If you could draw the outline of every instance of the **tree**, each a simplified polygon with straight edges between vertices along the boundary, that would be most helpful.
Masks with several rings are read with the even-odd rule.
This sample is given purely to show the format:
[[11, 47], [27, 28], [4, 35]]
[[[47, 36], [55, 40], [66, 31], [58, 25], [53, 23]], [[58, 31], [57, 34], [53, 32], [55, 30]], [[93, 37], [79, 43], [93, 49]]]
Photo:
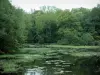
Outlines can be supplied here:
[[[100, 10], [100, 5], [98, 3], [97, 7], [94, 7], [91, 12], [90, 15], [91, 20], [90, 21], [92, 26], [94, 26], [95, 31], [96, 31], [94, 35], [95, 40], [98, 35], [100, 41], [100, 12], [99, 14]], [[98, 39], [97, 38], [97, 40], [98, 40]]]
[[18, 49], [19, 46], [24, 42], [25, 36], [25, 26], [24, 15], [24, 11], [22, 9], [18, 8], [16, 8], [13, 6], [11, 4], [8, 0], [0, 0], [0, 17], [1, 15], [0, 20], [0, 50], [4, 52], [7, 52]]
[[0, 50], [6, 52], [11, 49], [13, 49], [17, 48], [18, 42], [15, 37], [14, 34], [15, 36], [16, 31], [15, 31], [17, 27], [14, 23], [15, 23], [14, 15], [15, 11], [15, 7], [12, 6], [8, 0], [0, 0], [0, 17], [1, 15], [0, 20], [0, 36], [1, 34], [0, 39]]

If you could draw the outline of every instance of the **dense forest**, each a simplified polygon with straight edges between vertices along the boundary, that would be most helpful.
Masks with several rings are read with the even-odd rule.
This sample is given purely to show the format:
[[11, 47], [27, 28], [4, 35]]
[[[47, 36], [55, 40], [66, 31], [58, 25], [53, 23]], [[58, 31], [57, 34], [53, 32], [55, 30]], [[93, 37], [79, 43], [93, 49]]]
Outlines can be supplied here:
[[6, 52], [10, 50], [15, 50], [22, 46], [21, 45], [25, 43], [38, 44], [55, 44], [72, 45], [100, 45], [100, 4], [91, 9], [83, 8], [84, 7], [78, 8], [74, 8], [71, 10], [70, 10], [66, 8], [66, 10], [62, 10], [53, 6], [44, 6], [40, 7], [40, 10], [33, 10], [29, 13], [25, 12], [23, 9], [13, 6], [9, 0], [0, 0], [0, 51]]

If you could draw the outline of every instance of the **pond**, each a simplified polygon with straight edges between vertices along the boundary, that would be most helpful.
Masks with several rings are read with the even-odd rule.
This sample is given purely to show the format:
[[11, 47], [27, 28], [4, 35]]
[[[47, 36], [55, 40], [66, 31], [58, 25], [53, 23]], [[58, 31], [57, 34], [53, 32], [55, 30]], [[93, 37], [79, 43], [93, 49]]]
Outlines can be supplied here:
[[[33, 68], [30, 68], [26, 69], [25, 75], [64, 75], [68, 74], [69, 75], [73, 75], [72, 69], [71, 69], [74, 64], [70, 61], [72, 61], [70, 58], [70, 60], [66, 58], [65, 60], [64, 56], [61, 55], [61, 56], [50, 54], [52, 55], [46, 55], [44, 59], [35, 60], [34, 66], [35, 65]], [[63, 57], [63, 61], [62, 59]]]
[[82, 58], [78, 57], [72, 56], [69, 54], [63, 54], [55, 52], [51, 52], [53, 53], [44, 54], [44, 57], [40, 59], [39, 57], [39, 59], [35, 59], [34, 62], [24, 64], [23, 62], [24, 65], [22, 65], [23, 69], [22, 71], [22, 69], [17, 72], [13, 73], [6, 73], [0, 74], [1, 75], [100, 75], [100, 57], [95, 56], [93, 57], [80, 57]]
[[[69, 55], [65, 55], [59, 54], [59, 55], [55, 53], [51, 53], [53, 54], [44, 55], [46, 56], [42, 59], [35, 60], [34, 64], [33, 64], [34, 66], [30, 68], [26, 68], [24, 75], [100, 75], [100, 71], [97, 72], [99, 66], [98, 66], [97, 61], [96, 63], [94, 59], [94, 61], [90, 58], [92, 57], [88, 58], [82, 58], [74, 57]], [[92, 60], [93, 62], [94, 63], [90, 63]], [[95, 59], [97, 58], [93, 58]]]

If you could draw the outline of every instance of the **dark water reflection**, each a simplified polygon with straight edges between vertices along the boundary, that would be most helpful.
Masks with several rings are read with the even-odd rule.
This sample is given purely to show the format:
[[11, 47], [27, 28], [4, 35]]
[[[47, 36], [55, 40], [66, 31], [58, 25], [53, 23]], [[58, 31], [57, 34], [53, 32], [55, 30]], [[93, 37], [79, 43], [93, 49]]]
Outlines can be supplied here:
[[38, 60], [35, 61], [34, 66], [35, 64], [34, 68], [26, 69], [25, 75], [64, 75], [68, 74], [69, 75], [73, 75], [72, 66], [73, 66], [75, 65], [71, 62], [74, 62], [75, 58], [72, 59], [71, 56], [67, 55], [68, 56], [64, 55], [66, 56], [62, 55], [57, 56], [59, 55], [46, 55], [44, 59]]
[[35, 68], [33, 69], [27, 69], [27, 72], [26, 70], [25, 75], [43, 75], [43, 71], [41, 69]]
[[[67, 54], [68, 55], [64, 54], [59, 54], [55, 53], [53, 54], [54, 53], [45, 55], [43, 59], [38, 59], [34, 61], [36, 62], [29, 64], [29, 63], [23, 66], [24, 67], [26, 68], [24, 69], [25, 70], [21, 73], [17, 73], [13, 74], [12, 73], [6, 74], [2, 74], [5, 75], [100, 75], [100, 57], [96, 56], [90, 57], [84, 57], [78, 58], [80, 57], [74, 57]], [[25, 66], [28, 66], [26, 67]]]
[[[91, 58], [93, 57], [85, 58], [81, 58], [73, 57], [69, 55], [59, 55], [59, 58], [58, 55], [46, 55], [45, 58], [40, 60], [35, 60], [37, 61], [33, 64], [38, 67], [36, 69], [36, 67], [34, 68], [26, 69], [26, 71], [24, 75], [100, 75], [99, 69], [100, 71], [100, 66], [98, 64], [100, 64], [100, 63], [98, 63], [99, 61], [98, 62], [96, 57], [94, 61], [94, 59]], [[98, 69], [97, 68], [98, 65]], [[98, 70], [98, 72], [96, 71]]]

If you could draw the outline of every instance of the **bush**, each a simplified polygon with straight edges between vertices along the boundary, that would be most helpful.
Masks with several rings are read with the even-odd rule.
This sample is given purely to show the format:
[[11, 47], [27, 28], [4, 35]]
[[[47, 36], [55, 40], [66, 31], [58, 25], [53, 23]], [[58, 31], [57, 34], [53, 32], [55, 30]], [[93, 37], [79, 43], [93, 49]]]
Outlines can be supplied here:
[[18, 41], [13, 37], [9, 36], [11, 35], [5, 34], [1, 36], [0, 37], [0, 50], [3, 52], [10, 52], [8, 51], [12, 52], [9, 50], [14, 50], [18, 49], [18, 45], [19, 45]]

